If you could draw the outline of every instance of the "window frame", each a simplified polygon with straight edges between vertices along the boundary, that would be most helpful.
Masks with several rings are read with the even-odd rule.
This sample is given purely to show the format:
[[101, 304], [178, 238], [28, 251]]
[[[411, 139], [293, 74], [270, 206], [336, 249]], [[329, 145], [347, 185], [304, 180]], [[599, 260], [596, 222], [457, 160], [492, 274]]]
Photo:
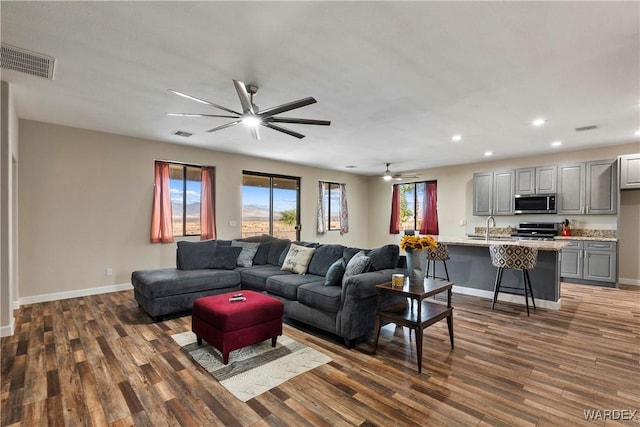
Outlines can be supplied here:
[[400, 218], [400, 230], [413, 230], [417, 231], [421, 229], [418, 225], [419, 216], [421, 218], [418, 211], [419, 203], [417, 188], [420, 184], [424, 185], [424, 191], [426, 191], [428, 182], [432, 182], [437, 180], [432, 180], [428, 181], [418, 181], [403, 183], [393, 184], [399, 186], [400, 196], [400, 206], [402, 206], [402, 198], [404, 198], [404, 194], [402, 191], [402, 186], [409, 185], [413, 186], [413, 195], [414, 201], [413, 210], [414, 214], [413, 225], [414, 229], [408, 228], [403, 226], [402, 218]]
[[[242, 185], [244, 188], [244, 179], [245, 175], [260, 177], [265, 178], [269, 178], [269, 235], [273, 237], [274, 213], [274, 179], [281, 179], [292, 180], [296, 182], [296, 190], [297, 194], [296, 201], [296, 222], [295, 229], [296, 235], [295, 240], [300, 241], [301, 219], [301, 214], [300, 210], [301, 204], [301, 177], [253, 171], [243, 170], [242, 173]], [[241, 220], [241, 234], [242, 232], [244, 217]], [[241, 211], [244, 204], [244, 200], [241, 200]]]
[[323, 220], [325, 224], [325, 229], [328, 231], [341, 231], [341, 225], [339, 220], [337, 226], [334, 228], [331, 227], [331, 222], [332, 204], [331, 202], [332, 186], [335, 187], [333, 190], [338, 193], [337, 209], [338, 217], [340, 220], [341, 214], [341, 187], [342, 183], [335, 182], [331, 181], [322, 181], [320, 182], [327, 185], [327, 192], [326, 196], [327, 204], [327, 208], [325, 212]]
[[[186, 218], [187, 202], [186, 204], [187, 196], [187, 168], [197, 168], [200, 172], [201, 177], [203, 165], [192, 164], [188, 163], [172, 161], [166, 161], [169, 165], [170, 169], [173, 167], [182, 167], [182, 214], [181, 212], [182, 220], [182, 234], [173, 234], [173, 238], [188, 237], [195, 237], [201, 235], [202, 227], [202, 217], [199, 218], [200, 228], [199, 232], [196, 234], [187, 234], [187, 222]], [[200, 185], [200, 200], [202, 200], [202, 181], [200, 177], [199, 181]], [[172, 230], [174, 230], [173, 217], [173, 212], [172, 215]], [[172, 189], [171, 184], [169, 184], [170, 190]]]

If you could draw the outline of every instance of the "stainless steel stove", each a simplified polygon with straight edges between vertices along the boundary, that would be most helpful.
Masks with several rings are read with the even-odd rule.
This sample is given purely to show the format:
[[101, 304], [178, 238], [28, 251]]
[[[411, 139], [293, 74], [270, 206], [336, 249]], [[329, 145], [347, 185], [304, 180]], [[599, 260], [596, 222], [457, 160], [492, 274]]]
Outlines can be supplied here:
[[524, 222], [520, 223], [516, 233], [514, 233], [510, 236], [526, 240], [544, 240], [549, 241], [559, 234], [559, 223], [539, 222]]

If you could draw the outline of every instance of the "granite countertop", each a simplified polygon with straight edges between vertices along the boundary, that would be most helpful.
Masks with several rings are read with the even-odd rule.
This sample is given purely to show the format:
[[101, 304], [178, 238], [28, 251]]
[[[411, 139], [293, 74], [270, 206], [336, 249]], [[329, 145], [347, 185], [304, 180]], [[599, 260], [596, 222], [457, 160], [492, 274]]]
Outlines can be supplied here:
[[[604, 237], [582, 236], [555, 236], [553, 240], [571, 240], [594, 241], [612, 242], [616, 242], [619, 240], [614, 237]], [[501, 240], [507, 240], [512, 238], [509, 234], [490, 234], [489, 237], [490, 239]], [[472, 239], [476, 238], [480, 238], [484, 239], [486, 235], [477, 233], [470, 233], [466, 235]]]
[[618, 241], [618, 239], [613, 237], [597, 237], [577, 236], [555, 236], [554, 239], [557, 240], [576, 240], [593, 241], [616, 242]]
[[497, 239], [490, 237], [488, 241], [484, 240], [484, 236], [481, 238], [451, 238], [439, 237], [438, 241], [444, 244], [451, 245], [487, 247], [491, 245], [519, 245], [533, 247], [545, 251], [560, 251], [564, 248], [569, 245], [569, 241], [563, 240], [544, 241], [538, 240], [511, 240], [506, 238], [511, 236], [505, 236], [504, 239]]

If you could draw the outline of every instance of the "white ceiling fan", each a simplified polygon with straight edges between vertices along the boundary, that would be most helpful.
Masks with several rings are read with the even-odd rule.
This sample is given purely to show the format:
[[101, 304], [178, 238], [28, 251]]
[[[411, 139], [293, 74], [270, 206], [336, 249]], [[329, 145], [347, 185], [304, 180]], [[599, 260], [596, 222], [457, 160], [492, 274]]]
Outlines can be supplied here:
[[386, 163], [386, 169], [382, 177], [385, 181], [389, 181], [393, 179], [395, 180], [410, 179], [416, 179], [420, 177], [420, 174], [412, 173], [414, 174], [392, 173], [389, 168], [389, 167], [391, 163]]
[[230, 115], [222, 115], [191, 113], [168, 113], [166, 115], [188, 117], [207, 117], [235, 119], [227, 123], [205, 131], [212, 132], [236, 125], [241, 123], [250, 128], [255, 140], [260, 140], [258, 126], [263, 126], [295, 137], [300, 139], [306, 136], [276, 124], [283, 123], [329, 126], [331, 122], [326, 120], [320, 120], [284, 117], [275, 117], [278, 114], [309, 105], [318, 102], [312, 97], [304, 98], [260, 111], [252, 101], [259, 88], [255, 85], [246, 85], [238, 80], [232, 80], [240, 101], [242, 113], [193, 96], [172, 89], [168, 91], [183, 97], [227, 112]]

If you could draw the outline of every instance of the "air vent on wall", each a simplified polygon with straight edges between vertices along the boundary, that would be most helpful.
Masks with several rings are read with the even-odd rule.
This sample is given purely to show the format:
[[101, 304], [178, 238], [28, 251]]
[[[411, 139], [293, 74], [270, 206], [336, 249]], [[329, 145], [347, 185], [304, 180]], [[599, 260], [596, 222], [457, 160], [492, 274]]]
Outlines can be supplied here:
[[10, 70], [16, 71], [53, 80], [54, 67], [55, 63], [55, 58], [5, 44], [0, 44], [0, 67]]
[[576, 132], [580, 132], [592, 130], [596, 129], [599, 127], [596, 125], [590, 125], [586, 126], [574, 128]]
[[185, 131], [181, 131], [180, 130], [172, 132], [172, 134], [179, 136], [186, 137], [190, 137], [194, 134]]

